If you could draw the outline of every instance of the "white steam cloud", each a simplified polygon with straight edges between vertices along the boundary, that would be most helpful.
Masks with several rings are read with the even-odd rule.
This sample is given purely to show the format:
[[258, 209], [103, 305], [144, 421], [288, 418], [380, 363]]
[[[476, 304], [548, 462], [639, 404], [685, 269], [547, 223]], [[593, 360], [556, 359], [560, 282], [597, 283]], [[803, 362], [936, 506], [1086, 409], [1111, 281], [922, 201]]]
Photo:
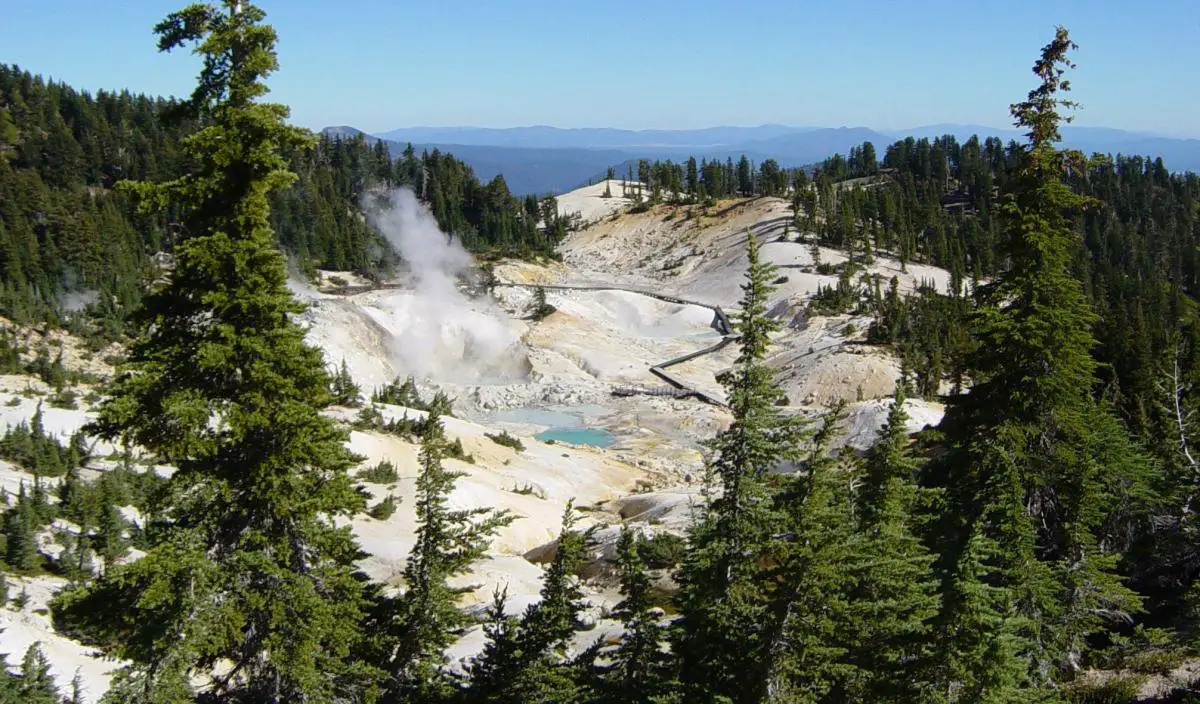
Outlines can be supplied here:
[[414, 290], [383, 298], [366, 307], [368, 314], [393, 335], [395, 340], [391, 354], [395, 367], [405, 373], [440, 381], [462, 383], [514, 380], [525, 375], [529, 365], [518, 338], [509, 327], [506, 317], [487, 300], [469, 298], [456, 287], [456, 280], [473, 267], [473, 259], [456, 240], [452, 240], [438, 228], [436, 220], [407, 188], [391, 192], [384, 202], [367, 209], [370, 221], [398, 251], [407, 265]]
[[63, 294], [60, 298], [60, 305], [64, 311], [71, 313], [79, 312], [85, 308], [96, 303], [99, 299], [99, 295], [98, 291], [92, 290], [85, 290], [81, 291], [74, 291]]

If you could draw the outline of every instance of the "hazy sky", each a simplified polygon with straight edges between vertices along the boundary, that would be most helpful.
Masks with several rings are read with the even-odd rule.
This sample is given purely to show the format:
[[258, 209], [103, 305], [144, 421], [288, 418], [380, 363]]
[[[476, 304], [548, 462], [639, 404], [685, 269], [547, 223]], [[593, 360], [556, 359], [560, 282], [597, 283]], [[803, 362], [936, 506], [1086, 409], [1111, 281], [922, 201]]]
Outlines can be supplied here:
[[[295, 122], [311, 128], [344, 123], [375, 132], [412, 125], [506, 126], [544, 124], [566, 127], [684, 128], [771, 123], [892, 129], [942, 122], [1008, 125], [1007, 107], [1033, 87], [1030, 65], [1061, 22], [1079, 44], [1073, 96], [1085, 105], [1076, 123], [1200, 137], [1200, 0], [826, 0], [818, 3], [801, 0], [376, 0], [260, 0], [280, 36], [281, 71], [272, 78], [273, 98], [291, 105]], [[199, 62], [187, 54], [157, 54], [151, 28], [163, 16], [187, 3], [158, 0], [0, 0], [0, 60], [85, 88], [129, 88], [138, 92], [181, 95], [189, 93]]]

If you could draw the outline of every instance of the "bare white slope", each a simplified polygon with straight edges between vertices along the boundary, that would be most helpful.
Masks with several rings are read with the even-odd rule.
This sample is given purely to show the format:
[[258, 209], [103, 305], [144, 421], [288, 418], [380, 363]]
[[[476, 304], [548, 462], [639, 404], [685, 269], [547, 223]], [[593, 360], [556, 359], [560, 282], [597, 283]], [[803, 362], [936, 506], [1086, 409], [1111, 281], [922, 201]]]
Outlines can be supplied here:
[[[625, 214], [571, 234], [560, 248], [567, 266], [553, 270], [559, 284], [616, 285], [655, 291], [734, 310], [738, 304], [747, 264], [745, 249], [748, 229], [759, 237], [762, 258], [779, 268], [769, 309], [787, 327], [776, 339], [770, 363], [779, 371], [781, 384], [793, 405], [825, 405], [839, 399], [849, 401], [877, 399], [891, 395], [900, 367], [888, 352], [860, 344], [870, 320], [865, 318], [804, 316], [803, 306], [821, 286], [837, 286], [837, 274], [819, 274], [818, 264], [839, 265], [847, 258], [835, 250], [796, 241], [799, 235], [792, 227], [792, 204], [779, 198], [760, 198], [747, 201], [726, 202], [712, 208], [660, 206], [639, 214]], [[925, 284], [946, 292], [951, 276], [944, 270], [920, 264], [901, 265], [897, 260], [882, 256], [865, 265], [853, 279], [856, 286], [862, 275], [878, 276], [885, 287], [894, 276], [902, 292], [908, 293]], [[527, 267], [503, 271], [504, 275], [536, 280]]]
[[[463, 472], [448, 503], [452, 509], [490, 507], [509, 512], [515, 520], [499, 532], [484, 558], [455, 583], [470, 589], [462, 605], [481, 611], [490, 602], [497, 587], [508, 590], [507, 610], [515, 616], [538, 599], [543, 568], [524, 558], [524, 553], [555, 540], [568, 501], [585, 508], [628, 494], [656, 479], [642, 470], [616, 461], [605, 453], [589, 449], [546, 444], [528, 437], [521, 438], [526, 449], [519, 451], [498, 444], [485, 436], [489, 428], [456, 418], [442, 418], [448, 437], [460, 440], [475, 463], [447, 460], [443, 464], [449, 469]], [[378, 501], [390, 493], [403, 499], [394, 515], [383, 521], [358, 516], [351, 525], [368, 557], [360, 563], [366, 573], [378, 582], [402, 589], [404, 564], [415, 540], [416, 521], [413, 503], [418, 472], [418, 447], [398, 438], [382, 434], [354, 432], [349, 446], [371, 464], [387, 459], [397, 467], [401, 479], [393, 486], [367, 485]], [[449, 651], [449, 656], [454, 663], [477, 654], [485, 642], [477, 626]], [[619, 595], [587, 589], [590, 599], [598, 606], [612, 607]], [[385, 406], [385, 414], [419, 416], [421, 412]], [[594, 514], [586, 513], [581, 525], [590, 525]]]
[[[578, 214], [584, 223], [592, 223], [617, 213], [633, 202], [622, 195], [625, 181], [613, 179], [585, 186], [556, 197], [559, 215]], [[612, 197], [605, 198], [606, 188]]]
[[[447, 467], [465, 472], [450, 500], [452, 508], [494, 507], [512, 513], [514, 521], [500, 532], [487, 554], [459, 584], [473, 588], [464, 603], [481, 609], [497, 586], [507, 586], [510, 596], [509, 606], [515, 614], [537, 599], [543, 568], [521, 557], [526, 552], [555, 538], [568, 500], [587, 507], [627, 494], [661, 478], [595, 450], [543, 443], [527, 436], [521, 439], [527, 448], [520, 452], [487, 439], [488, 427], [454, 418], [442, 419], [449, 437], [459, 439], [476, 463], [446, 460]], [[367, 485], [377, 502], [391, 492], [401, 500], [398, 510], [384, 522], [360, 515], [352, 526], [368, 556], [361, 565], [372, 578], [394, 587], [403, 587], [402, 571], [414, 541], [415, 519], [412, 502], [418, 470], [418, 447], [391, 435], [354, 432], [349, 447], [366, 458], [367, 466], [386, 459], [398, 467], [400, 479], [395, 486]], [[30, 600], [23, 609], [0, 608], [0, 652], [8, 653], [10, 665], [16, 665], [29, 644], [40, 641], [59, 683], [65, 685], [79, 672], [88, 691], [87, 701], [94, 701], [109, 687], [109, 671], [121, 664], [98, 659], [92, 650], [55, 633], [46, 610], [47, 603], [66, 582], [52, 577], [9, 578], [11, 597], [26, 589]], [[28, 421], [37, 408], [37, 399], [0, 389], [0, 419], [6, 426]], [[68, 411], [43, 408], [47, 431], [62, 434], [70, 433], [91, 418], [87, 410]], [[0, 461], [0, 487], [13, 494], [33, 478], [11, 463]], [[8, 388], [23, 389], [38, 382], [22, 377], [3, 377]], [[421, 411], [383, 406], [385, 416], [423, 415]], [[53, 556], [60, 549], [46, 533], [39, 541], [42, 551]], [[472, 643], [483, 642], [475, 635], [453, 652], [462, 656], [473, 654]], [[333, 415], [348, 419], [354, 415], [350, 410], [333, 410]], [[128, 506], [125, 511], [134, 521], [140, 518]]]
[[[520, 555], [555, 538], [561, 518], [568, 500], [585, 507], [631, 493], [640, 485], [655, 479], [643, 470], [618, 462], [603, 452], [586, 448], [547, 444], [528, 437], [520, 438], [526, 447], [521, 452], [498, 444], [484, 436], [492, 430], [479, 424], [449, 417], [442, 419], [448, 438], [459, 439], [475, 460], [474, 464], [451, 459], [445, 461], [446, 468], [463, 472], [450, 499], [452, 508], [493, 507], [511, 512], [515, 520], [499, 533], [491, 549], [493, 556]], [[384, 522], [364, 517], [355, 521], [354, 528], [370, 557], [363, 562], [364, 569], [374, 578], [384, 583], [397, 584], [414, 537], [415, 517], [411, 499], [419, 471], [417, 446], [388, 434], [353, 432], [350, 448], [367, 459], [368, 465], [387, 459], [397, 467], [401, 480], [393, 487], [367, 485], [380, 500], [390, 492], [403, 499], [395, 514]], [[421, 412], [385, 406], [387, 414], [421, 416]], [[490, 598], [492, 585], [487, 583], [478, 597]]]
[[[880, 399], [853, 404], [849, 408], [849, 413], [846, 420], [845, 443], [859, 450], [866, 450], [874, 444], [890, 412], [893, 403], [891, 399]], [[931, 426], [936, 426], [941, 420], [944, 413], [944, 406], [938, 403], [917, 399], [906, 399], [904, 407], [909, 419], [905, 430], [909, 433], [914, 433]]]
[[0, 610], [0, 651], [6, 655], [10, 667], [19, 666], [22, 656], [31, 645], [38, 643], [46, 656], [52, 673], [60, 687], [69, 691], [69, 686], [76, 673], [80, 674], [84, 687], [84, 702], [96, 702], [107, 691], [111, 679], [110, 672], [119, 667], [122, 663], [101, 658], [93, 649], [61, 636], [55, 632], [48, 613], [48, 603], [57, 591], [66, 585], [66, 580], [52, 577], [23, 578], [9, 576], [8, 581], [9, 595], [11, 599], [23, 592], [29, 596], [27, 604], [18, 610], [12, 603]]
[[[644, 286], [711, 304], [733, 306], [741, 296], [739, 286], [747, 264], [745, 253], [746, 231], [751, 229], [759, 237], [763, 259], [782, 267], [780, 274], [789, 280], [777, 283], [776, 300], [808, 298], [819, 286], [836, 284], [837, 276], [816, 274], [809, 244], [796, 242], [799, 233], [791, 229], [792, 209], [789, 202], [776, 198], [761, 198], [709, 208], [660, 206], [641, 214], [628, 214], [598, 223], [568, 237], [560, 249], [575, 279], [590, 282], [605, 280]], [[945, 292], [950, 280], [949, 272], [933, 267], [911, 263], [903, 268], [897, 260], [879, 256], [865, 268], [868, 273], [880, 275], [885, 281], [896, 275], [903, 291], [910, 291], [925, 281]], [[845, 262], [845, 256], [830, 248], [820, 248], [820, 262], [831, 264]]]

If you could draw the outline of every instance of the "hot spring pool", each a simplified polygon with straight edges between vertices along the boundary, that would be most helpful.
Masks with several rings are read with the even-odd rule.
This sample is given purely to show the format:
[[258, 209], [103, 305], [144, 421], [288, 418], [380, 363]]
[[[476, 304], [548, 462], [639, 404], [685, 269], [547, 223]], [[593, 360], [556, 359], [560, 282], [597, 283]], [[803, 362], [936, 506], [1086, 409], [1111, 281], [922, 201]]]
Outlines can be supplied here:
[[576, 445], [587, 445], [605, 449], [615, 443], [616, 439], [614, 435], [606, 430], [594, 428], [561, 428], [551, 428], [534, 435], [537, 440], [561, 442]]
[[531, 434], [538, 440], [606, 448], [616, 443], [617, 437], [601, 427], [603, 417], [612, 413], [609, 409], [594, 404], [573, 406], [523, 407], [484, 413], [477, 419], [484, 423], [516, 426], [516, 432]]

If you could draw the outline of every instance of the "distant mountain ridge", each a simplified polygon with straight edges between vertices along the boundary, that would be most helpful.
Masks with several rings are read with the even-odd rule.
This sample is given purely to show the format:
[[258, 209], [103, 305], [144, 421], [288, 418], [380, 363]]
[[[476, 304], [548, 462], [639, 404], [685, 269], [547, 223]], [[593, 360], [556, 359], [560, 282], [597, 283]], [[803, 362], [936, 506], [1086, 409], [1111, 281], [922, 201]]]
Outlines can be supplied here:
[[[874, 144], [881, 158], [888, 144], [907, 137], [930, 138], [951, 134], [962, 141], [973, 135], [1011, 140], [1023, 138], [1018, 130], [975, 125], [939, 124], [885, 131], [862, 127], [823, 127], [769, 124], [749, 127], [725, 126], [688, 130], [631, 130], [612, 128], [561, 128], [546, 126], [503, 128], [459, 127], [410, 127], [371, 135], [349, 126], [326, 127], [326, 134], [352, 135], [361, 133], [370, 140], [384, 139], [395, 156], [410, 142], [419, 151], [436, 148], [452, 153], [471, 166], [483, 181], [502, 173], [513, 193], [562, 193], [603, 175], [610, 166], [623, 173], [628, 163], [639, 159], [738, 158], [743, 154], [757, 163], [771, 157], [787, 168], [819, 163], [834, 153], [844, 153], [868, 140]], [[1200, 171], [1200, 140], [1168, 137], [1111, 128], [1066, 126], [1063, 130], [1064, 146], [1085, 151], [1162, 157], [1169, 169]]]
[[678, 148], [707, 148], [741, 144], [746, 142], [770, 139], [814, 128], [792, 127], [781, 125], [764, 125], [753, 127], [718, 127], [690, 130], [631, 130], [612, 128], [561, 128], [539, 125], [535, 126], [508, 128], [447, 127], [417, 127], [397, 129], [375, 135], [384, 139], [401, 142], [444, 143], [485, 146], [502, 146], [540, 148], [616, 149], [673, 147]]

